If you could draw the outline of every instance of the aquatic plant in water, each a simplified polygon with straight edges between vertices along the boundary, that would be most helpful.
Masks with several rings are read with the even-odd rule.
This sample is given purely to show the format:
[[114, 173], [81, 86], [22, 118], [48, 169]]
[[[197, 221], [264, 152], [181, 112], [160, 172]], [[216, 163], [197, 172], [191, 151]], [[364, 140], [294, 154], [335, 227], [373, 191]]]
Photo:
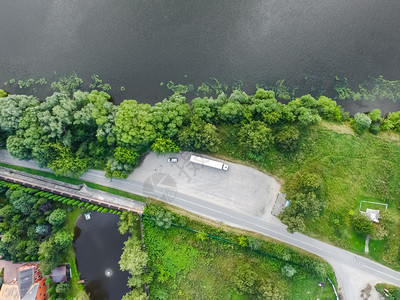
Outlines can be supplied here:
[[111, 90], [111, 88], [110, 84], [106, 83], [102, 83], [104, 82], [100, 79], [99, 75], [95, 74], [91, 76], [92, 80], [92, 82], [89, 86], [89, 88], [93, 90], [94, 89], [102, 89], [103, 91], [107, 91]]
[[166, 85], [168, 89], [173, 91], [175, 93], [180, 94], [184, 94], [190, 92], [194, 90], [194, 88], [193, 84], [186, 84], [188, 85], [179, 84], [175, 85], [174, 82], [170, 81]]
[[353, 91], [349, 86], [347, 78], [335, 78], [333, 86], [338, 95], [337, 98], [342, 100], [349, 99], [356, 101], [360, 100], [373, 101], [378, 99], [383, 100], [387, 100], [396, 101], [400, 99], [400, 80], [392, 81], [383, 78], [383, 76], [379, 76], [378, 78], [371, 78], [363, 83], [359, 84], [359, 91]]
[[83, 80], [77, 76], [75, 72], [70, 75], [71, 76], [66, 76], [62, 77], [57, 81], [51, 83], [51, 89], [53, 90], [57, 90], [61, 92], [66, 92], [70, 94], [71, 94], [77, 90], [79, 86], [83, 83]]

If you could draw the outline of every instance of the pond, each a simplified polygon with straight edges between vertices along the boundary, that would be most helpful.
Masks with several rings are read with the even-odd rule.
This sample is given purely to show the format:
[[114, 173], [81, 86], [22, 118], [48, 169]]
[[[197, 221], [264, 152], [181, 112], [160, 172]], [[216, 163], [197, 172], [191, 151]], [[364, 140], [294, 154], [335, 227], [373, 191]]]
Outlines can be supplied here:
[[93, 212], [92, 211], [90, 220], [85, 220], [84, 214], [80, 216], [75, 223], [75, 229], [74, 244], [76, 259], [78, 270], [81, 274], [81, 279], [85, 280], [86, 290], [90, 294], [90, 298], [94, 300], [120, 300], [124, 294], [128, 292], [127, 283], [129, 273], [120, 271], [118, 262], [122, 253], [123, 242], [127, 240], [128, 235], [120, 235], [117, 224], [119, 220], [119, 216], [114, 214]]
[[[244, 81], [243, 89], [249, 93], [253, 93], [258, 82], [272, 84], [283, 78], [288, 86], [299, 87], [298, 94], [307, 93], [311, 90], [321, 90], [329, 96], [335, 96], [331, 83], [336, 76], [347, 77], [353, 88], [368, 78], [381, 75], [390, 80], [400, 80], [400, 0], [322, 0], [257, 0], [251, 1], [229, 0], [183, 0], [153, 1], [107, 0], [65, 1], [23, 0], [19, 1], [3, 1], [0, 12], [0, 38], [2, 45], [0, 49], [0, 84], [12, 78], [22, 79], [46, 77], [49, 82], [59, 76], [73, 71], [90, 83], [90, 74], [99, 74], [103, 80], [112, 86], [110, 93], [117, 102], [126, 99], [136, 99], [140, 102], [155, 103], [171, 93], [161, 82], [192, 83], [197, 86], [211, 77], [230, 85], [236, 80]], [[371, 104], [352, 103], [348, 109], [363, 111], [378, 106], [384, 111], [400, 110], [400, 100], [397, 104], [382, 102]], [[341, 103], [347, 108], [348, 103]]]

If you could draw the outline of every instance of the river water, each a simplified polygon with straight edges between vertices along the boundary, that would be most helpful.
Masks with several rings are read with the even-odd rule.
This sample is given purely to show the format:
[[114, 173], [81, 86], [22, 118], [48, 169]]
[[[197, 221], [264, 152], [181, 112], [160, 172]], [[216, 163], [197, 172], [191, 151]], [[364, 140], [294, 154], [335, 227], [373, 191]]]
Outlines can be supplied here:
[[78, 270], [81, 274], [81, 279], [85, 280], [85, 289], [90, 295], [90, 299], [95, 300], [120, 300], [124, 294], [128, 292], [127, 284], [129, 273], [120, 271], [118, 262], [122, 253], [124, 244], [129, 235], [120, 235], [117, 224], [119, 220], [119, 216], [114, 214], [93, 212], [92, 211], [90, 220], [86, 220], [82, 214], [75, 223], [75, 229], [74, 244], [76, 259]]
[[[142, 102], [155, 103], [171, 93], [159, 82], [191, 83], [198, 85], [212, 77], [218, 78], [222, 82], [231, 84], [236, 80], [244, 81], [244, 90], [250, 93], [255, 91], [255, 84], [265, 82], [271, 84], [282, 78], [291, 87], [305, 87], [297, 92], [305, 93], [312, 89], [326, 90], [326, 94], [333, 95], [332, 81], [335, 76], [347, 77], [355, 87], [370, 76], [375, 77], [381, 75], [390, 80], [400, 79], [400, 0], [255, 0], [251, 1], [233, 0], [98, 0], [20, 0], [16, 1], [2, 1], [0, 8], [0, 83], [12, 78], [23, 79], [45, 76], [49, 81], [60, 75], [76, 71], [79, 76], [89, 81], [91, 74], [98, 74], [114, 88], [110, 92], [117, 103], [124, 99], [136, 99]], [[400, 104], [385, 102], [372, 104], [386, 110], [400, 109]], [[362, 104], [361, 110], [366, 110], [372, 105]], [[126, 87], [121, 93], [120, 86]]]

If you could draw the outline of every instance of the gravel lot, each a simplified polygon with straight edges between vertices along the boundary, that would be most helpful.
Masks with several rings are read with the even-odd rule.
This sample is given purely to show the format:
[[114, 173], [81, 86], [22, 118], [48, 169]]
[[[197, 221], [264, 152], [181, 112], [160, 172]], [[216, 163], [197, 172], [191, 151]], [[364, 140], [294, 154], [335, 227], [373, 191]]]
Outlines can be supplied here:
[[[162, 185], [170, 186], [180, 193], [193, 196], [201, 199], [251, 215], [261, 217], [275, 224], [283, 226], [277, 218], [271, 215], [272, 210], [280, 190], [280, 184], [273, 178], [259, 171], [246, 166], [228, 162], [229, 170], [225, 171], [192, 163], [189, 160], [192, 153], [188, 152], [182, 152], [177, 155], [169, 156], [158, 156], [153, 153], [148, 154], [141, 163], [129, 177], [130, 180], [152, 182], [157, 181], [157, 184]], [[161, 183], [155, 178], [162, 177], [162, 174], [169, 174], [168, 179]], [[178, 163], [171, 163], [167, 162], [168, 157], [178, 157]], [[204, 155], [200, 155], [203, 157], [218, 160]]]

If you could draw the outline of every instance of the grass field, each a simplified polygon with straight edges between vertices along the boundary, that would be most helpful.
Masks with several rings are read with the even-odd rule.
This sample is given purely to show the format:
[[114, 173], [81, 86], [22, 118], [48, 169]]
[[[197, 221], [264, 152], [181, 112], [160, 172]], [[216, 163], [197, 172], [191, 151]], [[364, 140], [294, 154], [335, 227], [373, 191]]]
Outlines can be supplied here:
[[[360, 137], [353, 134], [348, 125], [343, 125], [322, 123], [302, 132], [299, 149], [294, 153], [285, 153], [279, 152], [273, 147], [266, 153], [263, 161], [259, 162], [251, 161], [242, 153], [237, 141], [238, 128], [227, 126], [220, 127], [220, 134], [223, 140], [219, 155], [224, 158], [229, 157], [250, 163], [262, 170], [289, 183], [297, 171], [308, 171], [316, 174], [323, 180], [323, 184], [320, 196], [324, 204], [323, 212], [319, 219], [314, 221], [310, 220], [306, 221], [306, 233], [317, 238], [331, 242], [339, 246], [361, 254], [360, 250], [365, 240], [365, 236], [359, 236], [355, 235], [351, 226], [351, 213], [359, 209], [360, 201], [364, 200], [388, 204], [387, 212], [395, 222], [387, 237], [370, 253], [370, 257], [395, 269], [400, 269], [400, 259], [398, 250], [400, 245], [400, 174], [400, 143], [395, 139], [384, 134], [376, 136], [368, 133]], [[371, 240], [372, 245], [376, 242]]]
[[[147, 252], [150, 258], [149, 269], [154, 272], [154, 279], [150, 286], [150, 298], [167, 299], [232, 299], [239, 300], [262, 299], [280, 299], [277, 295], [283, 295], [284, 299], [336, 299], [332, 287], [329, 283], [323, 288], [318, 286], [322, 279], [312, 273], [307, 272], [300, 267], [294, 265], [297, 272], [291, 279], [282, 275], [281, 267], [289, 262], [267, 256], [261, 252], [256, 252], [244, 247], [238, 246], [214, 239], [208, 238], [203, 241], [198, 238], [195, 233], [186, 229], [174, 226], [168, 229], [161, 228], [145, 221], [145, 239]], [[272, 292], [275, 288], [280, 291], [272, 297], [262, 296], [252, 293], [238, 293], [232, 281], [240, 266], [249, 266], [268, 287]], [[207, 232], [232, 239], [236, 239], [240, 230], [230, 228], [225, 225], [221, 227], [210, 226], [198, 221], [195, 215], [185, 212], [185, 218], [186, 226]], [[271, 247], [280, 247], [282, 252], [289, 251], [286, 245], [265, 238]], [[307, 257], [313, 259], [311, 255], [295, 252], [303, 258]], [[250, 290], [255, 290], [257, 286], [251, 286]]]
[[[65, 260], [69, 265], [71, 269], [72, 276], [71, 281], [71, 290], [67, 296], [75, 297], [79, 291], [83, 290], [83, 286], [77, 283], [80, 279], [80, 274], [78, 270], [76, 265], [74, 248], [72, 246], [65, 255]], [[65, 227], [66, 232], [74, 233], [74, 227], [76, 219], [85, 211], [77, 207], [71, 207], [72, 212], [68, 212]]]
[[112, 194], [135, 200], [142, 202], [146, 202], [146, 198], [142, 196], [123, 191], [109, 187], [82, 180], [80, 179], [63, 176], [58, 176], [50, 172], [33, 169], [1, 163], [0, 162], [0, 166], [6, 167], [8, 168], [17, 170], [31, 174], [40, 176], [72, 184], [77, 185], [85, 184], [89, 187], [95, 189], [101, 190]]
[[385, 211], [386, 210], [388, 205], [385, 203], [380, 203], [363, 200], [361, 200], [360, 203], [360, 211], [366, 211], [366, 209], [378, 210], [381, 212]]

